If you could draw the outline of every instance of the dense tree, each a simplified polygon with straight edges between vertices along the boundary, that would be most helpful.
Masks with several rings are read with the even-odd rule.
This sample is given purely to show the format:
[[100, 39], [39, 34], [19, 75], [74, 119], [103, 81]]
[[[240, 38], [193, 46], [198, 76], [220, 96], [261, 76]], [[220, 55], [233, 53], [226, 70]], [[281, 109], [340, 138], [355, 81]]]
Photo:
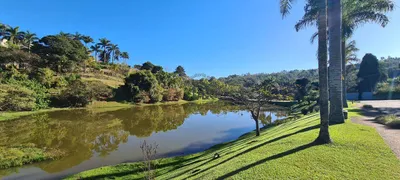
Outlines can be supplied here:
[[295, 83], [297, 90], [296, 97], [295, 99], [299, 101], [305, 100], [304, 99], [304, 97], [308, 95], [310, 81], [306, 78], [300, 78], [302, 79], [297, 79], [295, 82]]
[[[328, 87], [327, 50], [327, 9], [326, 0], [308, 0], [305, 7], [306, 12], [304, 16], [308, 19], [311, 17], [307, 15], [307, 12], [312, 11], [315, 15], [318, 32], [316, 33], [318, 36], [318, 61], [319, 83], [319, 90], [320, 120], [321, 122], [319, 134], [315, 142], [318, 143], [330, 143], [331, 141], [329, 133], [329, 113], [328, 98], [329, 94], [328, 91]], [[284, 18], [290, 11], [294, 0], [280, 0], [280, 11]], [[314, 6], [316, 8], [310, 8]]]
[[364, 92], [373, 92], [379, 80], [381, 74], [377, 57], [372, 54], [368, 53], [363, 57], [361, 64], [360, 65], [360, 69], [357, 75], [357, 76], [359, 80], [358, 86], [359, 96], [360, 98], [362, 94]]
[[175, 71], [174, 73], [178, 74], [179, 76], [183, 77], [187, 76], [185, 71], [183, 67], [182, 66], [178, 66]]
[[152, 62], [146, 61], [148, 62], [143, 63], [141, 67], [141, 70], [147, 70], [152, 71], [153, 67], [154, 69], [154, 64], [150, 63]]
[[33, 48], [33, 52], [41, 56], [42, 60], [43, 60], [42, 65], [47, 65], [57, 72], [69, 72], [74, 69], [77, 64], [82, 63], [88, 58], [88, 53], [87, 55], [86, 49], [80, 41], [74, 40], [62, 35], [50, 35], [44, 37], [40, 39], [39, 43], [35, 43]]

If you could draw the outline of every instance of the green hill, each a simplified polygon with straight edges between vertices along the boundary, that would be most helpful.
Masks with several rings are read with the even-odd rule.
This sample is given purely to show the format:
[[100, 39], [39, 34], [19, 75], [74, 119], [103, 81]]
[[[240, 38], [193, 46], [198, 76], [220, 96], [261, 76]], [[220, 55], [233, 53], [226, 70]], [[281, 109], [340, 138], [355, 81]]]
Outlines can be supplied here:
[[[263, 130], [260, 137], [255, 137], [253, 132], [245, 135], [235, 141], [215, 146], [207, 151], [191, 155], [158, 160], [157, 175], [156, 179], [224, 179], [228, 178], [239, 179], [340, 179], [398, 179], [400, 175], [400, 162], [380, 136], [373, 128], [348, 122], [342, 124], [331, 126], [330, 131], [334, 143], [327, 145], [314, 145], [310, 143], [318, 136], [319, 126], [319, 114], [311, 114], [297, 120]], [[81, 178], [97, 178], [143, 179], [144, 175], [141, 163], [127, 163], [114, 166], [103, 167], [83, 172], [68, 178], [74, 179]], [[350, 109], [350, 116], [357, 115], [358, 110]], [[216, 152], [221, 156], [216, 159], [212, 158]]]

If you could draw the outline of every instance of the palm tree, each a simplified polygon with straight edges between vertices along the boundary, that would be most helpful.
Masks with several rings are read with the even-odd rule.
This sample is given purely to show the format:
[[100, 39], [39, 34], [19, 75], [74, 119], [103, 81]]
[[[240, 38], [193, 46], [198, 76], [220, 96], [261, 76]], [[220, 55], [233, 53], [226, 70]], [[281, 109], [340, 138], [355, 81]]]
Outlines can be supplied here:
[[100, 42], [96, 44], [98, 45], [104, 50], [101, 53], [101, 57], [103, 58], [101, 58], [103, 62], [108, 62], [109, 58], [108, 54], [109, 56], [109, 53], [107, 51], [108, 48], [111, 44], [110, 40], [109, 40], [105, 38], [103, 38], [99, 39]]
[[[353, 34], [355, 29], [365, 23], [370, 22], [374, 22], [380, 24], [383, 28], [389, 23], [389, 19], [386, 15], [387, 12], [393, 11], [394, 7], [394, 2], [391, 0], [371, 0], [367, 1], [361, 0], [342, 0], [343, 11], [342, 14], [342, 69], [345, 69], [346, 63], [346, 41], [351, 38]], [[314, 25], [317, 20], [317, 8], [310, 5], [305, 9], [305, 14], [301, 20], [295, 25], [296, 30], [298, 31], [310, 25]], [[343, 83], [343, 106], [347, 108], [347, 101], [346, 94], [347, 88], [345, 87], [345, 83]], [[311, 42], [319, 35], [316, 32], [311, 38]], [[343, 74], [343, 82], [345, 82], [346, 76], [344, 71]]]
[[101, 49], [100, 45], [96, 44], [97, 45], [92, 45], [90, 48], [91, 52], [94, 52], [94, 56], [96, 61], [97, 61], [98, 54], [101, 50]]
[[108, 48], [109, 53], [110, 51], [112, 63], [113, 65], [114, 61], [114, 60], [118, 60], [120, 53], [120, 52], [119, 48], [117, 44], [111, 44]]
[[[329, 118], [328, 95], [328, 81], [327, 58], [327, 15], [326, 0], [308, 0], [305, 9], [308, 7], [318, 7], [311, 9], [316, 12], [317, 16], [318, 38], [318, 60], [319, 82], [319, 86], [320, 94], [319, 98], [320, 112], [320, 128], [319, 135], [315, 141], [317, 143], [322, 144], [331, 142], [329, 131]], [[292, 6], [293, 0], [280, 0], [281, 9], [280, 11], [284, 18], [288, 14]]]
[[[120, 58], [121, 57], [123, 60], [124, 58], [124, 62], [126, 59], [129, 59], [129, 55], [128, 52], [121, 52]], [[125, 62], [125, 63], [126, 63], [127, 62]]]
[[341, 43], [342, 35], [341, 31], [342, 19], [341, 0], [328, 0], [328, 9], [329, 43], [329, 80], [330, 104], [330, 111], [329, 122], [334, 124], [339, 123], [344, 123], [343, 106], [343, 99], [342, 90], [343, 92], [342, 83], [342, 62]]
[[5, 36], [7, 31], [6, 31], [9, 27], [7, 25], [0, 23], [0, 40], [2, 40], [4, 36]]
[[10, 27], [7, 30], [6, 28], [5, 38], [12, 44], [18, 44], [18, 41], [23, 38], [24, 32], [20, 31], [19, 32], [19, 28], [18, 26], [14, 28]]
[[81, 38], [84, 43], [85, 43], [85, 46], [86, 48], [89, 43], [93, 43], [94, 42], [92, 38], [89, 36], [82, 36], [82, 38]]
[[24, 36], [24, 41], [25, 45], [28, 49], [29, 54], [31, 51], [32, 43], [38, 40], [39, 39], [35, 33], [31, 33], [30, 31], [27, 31]]
[[78, 32], [74, 32], [76, 33], [72, 35], [72, 39], [76, 40], [81, 41], [83, 37], [83, 35]]

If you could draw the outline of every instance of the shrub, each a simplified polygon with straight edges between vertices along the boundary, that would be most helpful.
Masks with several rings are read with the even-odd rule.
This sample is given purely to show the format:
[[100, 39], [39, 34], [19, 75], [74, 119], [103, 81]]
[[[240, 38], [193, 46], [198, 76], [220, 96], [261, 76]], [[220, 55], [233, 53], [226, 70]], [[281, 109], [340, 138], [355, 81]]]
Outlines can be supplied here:
[[302, 109], [301, 108], [301, 112], [303, 115], [307, 115], [308, 113], [308, 109], [306, 108]]
[[35, 109], [36, 105], [35, 103], [36, 99], [34, 98], [34, 94], [35, 92], [25, 87], [21, 87], [16, 85], [4, 84], [0, 84], [0, 111], [29, 111]]
[[89, 86], [85, 83], [81, 81], [75, 81], [72, 83], [64, 90], [59, 95], [52, 98], [52, 105], [58, 107], [84, 107], [90, 103], [91, 102], [93, 98], [93, 94]]
[[184, 94], [182, 89], [177, 89], [172, 88], [164, 90], [163, 96], [163, 100], [166, 101], [178, 101], [182, 99]]
[[144, 70], [129, 75], [129, 76], [125, 78], [125, 84], [119, 88], [116, 92], [116, 99], [136, 102], [146, 102], [148, 98], [144, 98], [144, 96], [148, 96], [150, 99], [149, 103], [150, 102], [158, 102], [162, 100], [163, 96], [163, 90], [161, 86], [159, 84], [154, 74], [153, 75], [150, 71]]
[[99, 100], [106, 100], [112, 98], [113, 95], [112, 90], [111, 88], [102, 82], [100, 81], [88, 81], [86, 83], [92, 95], [91, 95], [94, 99]]
[[400, 118], [395, 115], [383, 115], [385, 116], [380, 116], [374, 119], [376, 120], [376, 121], [380, 123], [388, 126], [392, 128], [400, 128]]
[[315, 112], [319, 112], [320, 111], [320, 107], [319, 106], [315, 106], [314, 108]]
[[46, 87], [49, 88], [51, 87], [54, 81], [54, 76], [55, 74], [51, 69], [47, 68], [39, 68], [34, 74], [34, 78], [41, 84]]
[[363, 105], [363, 108], [368, 109], [372, 109], [374, 107], [371, 105]]
[[52, 87], [56, 88], [60, 88], [65, 87], [68, 85], [68, 81], [62, 76], [56, 76], [55, 78], [54, 76], [54, 80], [52, 86]]

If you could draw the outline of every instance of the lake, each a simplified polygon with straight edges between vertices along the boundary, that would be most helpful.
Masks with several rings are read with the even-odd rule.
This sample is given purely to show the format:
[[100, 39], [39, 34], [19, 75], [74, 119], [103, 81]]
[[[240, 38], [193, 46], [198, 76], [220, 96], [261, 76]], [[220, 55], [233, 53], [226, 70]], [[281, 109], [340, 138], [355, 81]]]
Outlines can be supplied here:
[[[125, 162], [139, 161], [143, 158], [140, 146], [144, 139], [149, 143], [158, 143], [157, 157], [169, 157], [194, 153], [202, 151], [216, 144], [233, 140], [245, 133], [255, 129], [255, 122], [251, 118], [250, 113], [237, 106], [224, 102], [213, 102], [215, 103], [197, 104], [191, 103], [180, 105], [167, 105], [135, 107], [106, 112], [102, 109], [87, 110], [83, 109], [58, 111], [33, 115], [10, 121], [0, 122], [0, 146], [14, 146], [34, 143], [37, 147], [57, 149], [66, 153], [65, 157], [57, 160], [47, 161], [19, 167], [0, 170], [0, 178], [7, 179], [49, 179], [60, 178], [86, 170], [106, 165], [113, 165]], [[265, 112], [267, 121], [272, 121], [286, 117], [284, 112], [272, 110], [276, 112]]]

